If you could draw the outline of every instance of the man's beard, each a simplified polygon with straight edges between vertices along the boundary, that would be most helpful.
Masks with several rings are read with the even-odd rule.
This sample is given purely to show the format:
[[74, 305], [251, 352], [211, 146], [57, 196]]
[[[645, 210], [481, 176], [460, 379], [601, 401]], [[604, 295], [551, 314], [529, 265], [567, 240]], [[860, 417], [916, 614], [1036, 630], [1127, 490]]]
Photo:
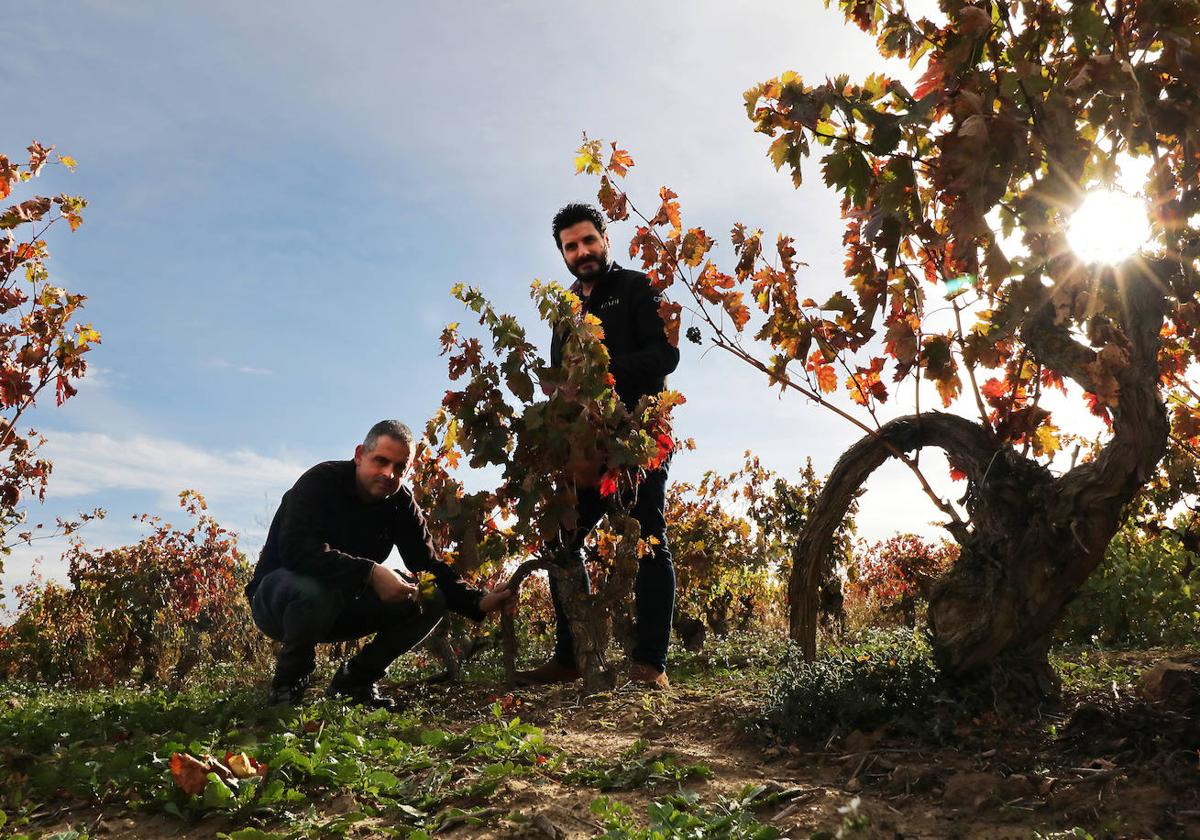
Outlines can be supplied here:
[[604, 275], [610, 267], [609, 255], [607, 250], [596, 257], [582, 263], [582, 268], [577, 265], [568, 264], [569, 271], [578, 279], [585, 282], [591, 282]]

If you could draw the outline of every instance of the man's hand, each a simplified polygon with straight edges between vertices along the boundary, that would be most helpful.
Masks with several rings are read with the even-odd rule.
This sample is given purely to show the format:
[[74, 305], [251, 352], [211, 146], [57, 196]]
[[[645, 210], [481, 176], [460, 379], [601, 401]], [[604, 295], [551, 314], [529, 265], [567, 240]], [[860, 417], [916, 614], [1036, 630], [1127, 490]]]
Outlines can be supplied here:
[[386, 603], [396, 603], [408, 601], [413, 601], [417, 599], [418, 589], [404, 580], [397, 572], [381, 564], [376, 564], [372, 570], [369, 579], [369, 584], [381, 600]]
[[479, 606], [480, 610], [485, 613], [490, 613], [502, 607], [507, 615], [513, 615], [517, 607], [517, 599], [513, 597], [514, 593], [508, 588], [508, 583], [507, 581], [486, 594], [480, 599]]

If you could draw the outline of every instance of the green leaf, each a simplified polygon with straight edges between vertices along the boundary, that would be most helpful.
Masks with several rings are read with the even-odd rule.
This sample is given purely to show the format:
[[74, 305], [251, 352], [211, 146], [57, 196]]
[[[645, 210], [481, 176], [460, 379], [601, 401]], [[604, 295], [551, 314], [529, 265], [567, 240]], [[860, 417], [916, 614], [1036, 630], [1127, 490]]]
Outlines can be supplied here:
[[214, 773], [208, 773], [208, 781], [203, 793], [203, 804], [205, 808], [222, 809], [230, 807], [235, 802], [235, 793]]
[[871, 168], [861, 150], [845, 141], [838, 148], [823, 159], [822, 164], [825, 183], [845, 193], [850, 200], [857, 206], [865, 204], [866, 195], [871, 179]]
[[837, 311], [848, 317], [852, 316], [855, 311], [855, 307], [852, 301], [842, 292], [838, 291], [833, 294], [825, 303], [821, 305], [820, 309], [826, 311]]
[[401, 782], [399, 778], [390, 772], [383, 770], [377, 770], [370, 773], [366, 779], [366, 784], [383, 792], [390, 792], [395, 790], [400, 787]]
[[1093, 5], [1089, 3], [1076, 3], [1070, 14], [1070, 30], [1080, 54], [1086, 56], [1094, 52], [1093, 47], [1100, 45], [1103, 41], [1111, 41], [1112, 36], [1110, 28], [1098, 13]]
[[889, 154], [895, 150], [899, 144], [901, 137], [900, 118], [892, 115], [882, 114], [875, 119], [870, 145], [872, 153], [879, 155]]
[[229, 833], [218, 833], [216, 836], [222, 840], [286, 840], [286, 835], [264, 831], [259, 828], [247, 828], [239, 829]]
[[426, 730], [421, 732], [419, 737], [420, 743], [424, 745], [437, 747], [442, 745], [449, 739], [449, 735], [445, 731], [438, 729]]

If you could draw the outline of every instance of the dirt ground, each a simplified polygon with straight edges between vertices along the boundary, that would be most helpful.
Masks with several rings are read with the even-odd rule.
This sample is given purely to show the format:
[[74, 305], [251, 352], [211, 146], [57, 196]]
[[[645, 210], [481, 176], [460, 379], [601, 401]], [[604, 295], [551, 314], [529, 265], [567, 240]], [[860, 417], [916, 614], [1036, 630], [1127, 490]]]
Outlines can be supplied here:
[[[834, 834], [856, 816], [861, 828], [845, 831], [846, 836], [907, 838], [1023, 838], [1083, 827], [1095, 836], [1200, 838], [1200, 752], [1174, 747], [1172, 733], [1153, 730], [1166, 721], [1139, 707], [1106, 710], [1090, 703], [1018, 727], [992, 718], [963, 723], [951, 745], [924, 745], [878, 732], [853, 732], [824, 744], [781, 745], [745, 726], [753, 711], [745, 692], [735, 685], [714, 692], [713, 687], [674, 687], [659, 697], [628, 688], [584, 703], [569, 689], [522, 697], [521, 716], [544, 727], [549, 741], [576, 756], [596, 756], [614, 760], [641, 738], [654, 750], [673, 753], [713, 769], [713, 778], [686, 783], [707, 801], [755, 783], [802, 791], [794, 799], [758, 814], [758, 818], [779, 828], [787, 838], [806, 838], [823, 831]], [[603, 831], [587, 809], [595, 791], [519, 783], [511, 792], [512, 807], [542, 816], [566, 838], [592, 837]], [[644, 814], [647, 803], [671, 791], [665, 787], [610, 794]], [[512, 829], [476, 830], [460, 836], [513, 837]], [[1046, 731], [1057, 725], [1059, 738], [1047, 744]]]
[[[1069, 696], [1061, 707], [1020, 723], [991, 714], [958, 722], [951, 737], [938, 744], [893, 736], [886, 731], [847, 733], [822, 743], [782, 744], [753, 725], [755, 692], [735, 676], [676, 684], [662, 693], [626, 687], [586, 699], [569, 686], [499, 695], [509, 712], [543, 728], [547, 745], [564, 751], [566, 769], [597, 759], [616, 763], [634, 747], [647, 755], [674, 753], [679, 763], [701, 763], [713, 771], [709, 779], [690, 779], [683, 784], [708, 803], [752, 784], [791, 790], [787, 801], [757, 811], [756, 818], [778, 828], [784, 837], [1003, 838], [1087, 835], [1058, 833], [1080, 828], [1097, 838], [1200, 838], [1200, 732], [1195, 719], [1158, 708], [1135, 697]], [[599, 794], [595, 788], [563, 783], [547, 776], [510, 779], [490, 800], [504, 807], [482, 825], [457, 825], [437, 836], [464, 838], [586, 838], [605, 832], [588, 807]], [[168, 817], [110, 814], [92, 814], [88, 830], [93, 838], [207, 837], [236, 828], [211, 819], [190, 827]], [[394, 689], [401, 701], [419, 696], [430, 707], [457, 708], [478, 718], [497, 698], [496, 689], [469, 683]], [[644, 820], [648, 804], [675, 792], [677, 784], [669, 782], [652, 787], [604, 794], [627, 804]], [[327, 814], [350, 809], [355, 804], [335, 801], [321, 805]], [[373, 825], [364, 821], [346, 835], [370, 838]], [[523, 823], [503, 818], [500, 812], [522, 814]], [[81, 815], [72, 813], [70, 822], [79, 826]]]

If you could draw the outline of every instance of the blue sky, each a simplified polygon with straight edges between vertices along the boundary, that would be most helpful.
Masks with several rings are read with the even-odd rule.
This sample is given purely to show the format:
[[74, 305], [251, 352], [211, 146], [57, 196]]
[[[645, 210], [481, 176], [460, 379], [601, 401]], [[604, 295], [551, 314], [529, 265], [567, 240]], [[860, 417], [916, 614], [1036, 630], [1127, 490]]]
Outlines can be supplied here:
[[[582, 134], [620, 140], [636, 157], [629, 190], [649, 205], [663, 183], [681, 193], [687, 221], [723, 238], [734, 221], [795, 235], [814, 298], [839, 285], [841, 226], [835, 198], [820, 185], [815, 161], [799, 191], [765, 159], [766, 139], [752, 132], [740, 96], [748, 86], [792, 68], [808, 79], [885, 69], [868, 38], [816, 1], [563, 4], [507, 2], [318, 4], [105, 2], [93, 0], [12, 16], [0, 67], [11, 101], [0, 129], [0, 149], [14, 158], [35, 138], [79, 160], [75, 174], [53, 167], [36, 184], [39, 193], [78, 192], [90, 201], [79, 233], [53, 237], [51, 271], [60, 284], [89, 295], [86, 316], [103, 335], [79, 395], [62, 408], [40, 407], [34, 419], [56, 464], [45, 505], [29, 508], [33, 522], [100, 505], [111, 515], [85, 532], [91, 544], [120, 544], [138, 538], [131, 514], [146, 511], [178, 520], [175, 493], [187, 486], [206, 494], [217, 517], [256, 550], [278, 498], [304, 468], [319, 460], [347, 456], [370, 423], [392, 415], [419, 427], [435, 410], [448, 381], [436, 340], [444, 323], [467, 319], [447, 291], [456, 281], [477, 285], [547, 344], [526, 295], [531, 280], [567, 278], [549, 233], [549, 218], [563, 202], [594, 199], [595, 182], [574, 175], [572, 159]], [[690, 480], [707, 468], [732, 469], [752, 447], [770, 468], [791, 473], [810, 455], [823, 472], [856, 436], [846, 424], [792, 396], [777, 397], [748, 367], [688, 344], [672, 385], [689, 396], [679, 427], [700, 445], [675, 463], [674, 477]], [[859, 530], [874, 538], [901, 529], [926, 531], [936, 512], [907, 477], [893, 467], [879, 473], [864, 503]], [[55, 576], [61, 541], [48, 541], [8, 558], [3, 582], [24, 580], [36, 558]], [[616, 225], [610, 232], [619, 255], [633, 229]]]

